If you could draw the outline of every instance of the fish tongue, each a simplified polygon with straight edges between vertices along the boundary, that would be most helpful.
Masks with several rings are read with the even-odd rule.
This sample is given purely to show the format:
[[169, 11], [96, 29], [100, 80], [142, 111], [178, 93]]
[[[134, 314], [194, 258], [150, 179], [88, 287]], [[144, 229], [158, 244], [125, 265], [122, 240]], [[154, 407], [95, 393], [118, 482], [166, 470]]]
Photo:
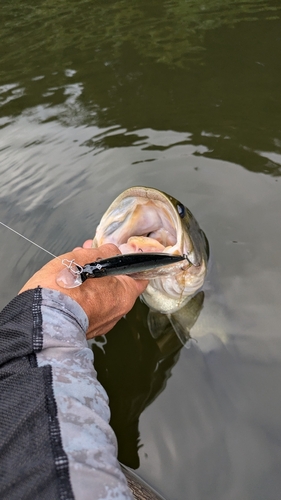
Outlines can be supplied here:
[[134, 236], [129, 238], [127, 242], [119, 246], [119, 250], [120, 250], [122, 254], [128, 253], [147, 252], [162, 252], [166, 249], [160, 242], [152, 238], [143, 236]]

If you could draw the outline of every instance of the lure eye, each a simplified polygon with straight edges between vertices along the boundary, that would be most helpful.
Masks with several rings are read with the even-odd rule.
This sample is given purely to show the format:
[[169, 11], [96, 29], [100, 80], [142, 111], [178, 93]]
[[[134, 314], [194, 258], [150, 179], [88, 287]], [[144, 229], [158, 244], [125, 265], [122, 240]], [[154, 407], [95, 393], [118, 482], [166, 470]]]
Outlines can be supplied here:
[[185, 209], [184, 205], [183, 205], [180, 203], [178, 203], [177, 206], [177, 210], [179, 214], [179, 215], [182, 219], [185, 215]]

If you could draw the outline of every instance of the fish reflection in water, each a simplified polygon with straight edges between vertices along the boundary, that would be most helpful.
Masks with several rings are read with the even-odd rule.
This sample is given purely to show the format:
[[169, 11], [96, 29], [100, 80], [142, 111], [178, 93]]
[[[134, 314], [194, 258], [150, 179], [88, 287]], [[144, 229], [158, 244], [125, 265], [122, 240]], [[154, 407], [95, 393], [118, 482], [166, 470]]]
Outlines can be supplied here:
[[[183, 344], [175, 333], [171, 323], [167, 322], [161, 335], [156, 339], [152, 337], [148, 327], [147, 317], [150, 311], [143, 302], [137, 301], [133, 309], [123, 318], [117, 324], [105, 337], [97, 338], [90, 341], [94, 352], [95, 366], [99, 380], [106, 390], [108, 395], [111, 412], [111, 419], [110, 423], [117, 437], [118, 443], [118, 458], [122, 464], [126, 465], [133, 469], [137, 469], [140, 465], [138, 452], [139, 448], [139, 419], [141, 414], [158, 396], [165, 388], [173, 367], [177, 363]], [[190, 329], [196, 321], [202, 307], [204, 298], [204, 292], [200, 291], [190, 300], [189, 325]]]
[[[172, 326], [182, 344], [186, 344], [190, 336], [190, 329], [194, 322], [194, 295], [202, 286], [206, 275], [209, 250], [207, 238], [189, 209], [173, 197], [161, 191], [154, 188], [140, 186], [127, 189], [115, 199], [103, 216], [97, 229], [93, 242], [93, 248], [106, 243], [114, 243], [122, 253], [143, 252], [161, 252], [176, 255], [186, 254], [189, 259], [178, 263], [148, 271], [144, 271], [133, 276], [148, 279], [149, 283], [145, 291], [142, 295], [142, 299], [150, 309], [148, 320], [149, 329], [152, 336], [157, 339], [163, 336], [167, 341], [167, 331]], [[202, 308], [202, 299], [198, 300]]]

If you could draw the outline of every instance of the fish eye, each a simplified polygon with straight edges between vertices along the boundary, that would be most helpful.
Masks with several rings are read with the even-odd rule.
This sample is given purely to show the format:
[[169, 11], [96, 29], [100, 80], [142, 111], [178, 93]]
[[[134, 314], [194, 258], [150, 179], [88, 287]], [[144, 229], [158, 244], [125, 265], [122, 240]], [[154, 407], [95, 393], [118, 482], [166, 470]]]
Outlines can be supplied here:
[[183, 205], [180, 203], [177, 204], [177, 209], [180, 217], [183, 218], [185, 214], [185, 209], [184, 205]]

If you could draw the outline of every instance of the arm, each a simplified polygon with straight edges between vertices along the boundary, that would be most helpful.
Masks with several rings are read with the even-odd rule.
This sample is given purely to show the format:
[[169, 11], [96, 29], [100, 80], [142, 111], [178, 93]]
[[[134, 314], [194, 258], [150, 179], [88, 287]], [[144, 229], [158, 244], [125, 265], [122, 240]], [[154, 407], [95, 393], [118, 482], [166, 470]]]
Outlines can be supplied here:
[[[56, 260], [48, 264], [29, 281], [20, 294], [0, 314], [0, 402], [1, 436], [0, 467], [1, 471], [0, 488], [0, 497], [9, 499], [28, 498], [39, 499], [113, 499], [126, 500], [132, 498], [118, 463], [116, 438], [108, 423], [109, 415], [107, 395], [97, 380], [93, 366], [92, 351], [87, 347], [86, 332], [89, 338], [107, 331], [131, 308], [137, 296], [145, 288], [146, 282], [135, 282], [130, 278], [106, 278], [87, 282], [81, 288], [62, 292], [55, 282], [56, 273], [63, 266]], [[75, 250], [74, 258], [81, 264], [119, 252], [110, 245], [97, 250]], [[72, 260], [72, 255], [68, 254], [62, 257]], [[47, 288], [33, 288], [40, 284]]]

